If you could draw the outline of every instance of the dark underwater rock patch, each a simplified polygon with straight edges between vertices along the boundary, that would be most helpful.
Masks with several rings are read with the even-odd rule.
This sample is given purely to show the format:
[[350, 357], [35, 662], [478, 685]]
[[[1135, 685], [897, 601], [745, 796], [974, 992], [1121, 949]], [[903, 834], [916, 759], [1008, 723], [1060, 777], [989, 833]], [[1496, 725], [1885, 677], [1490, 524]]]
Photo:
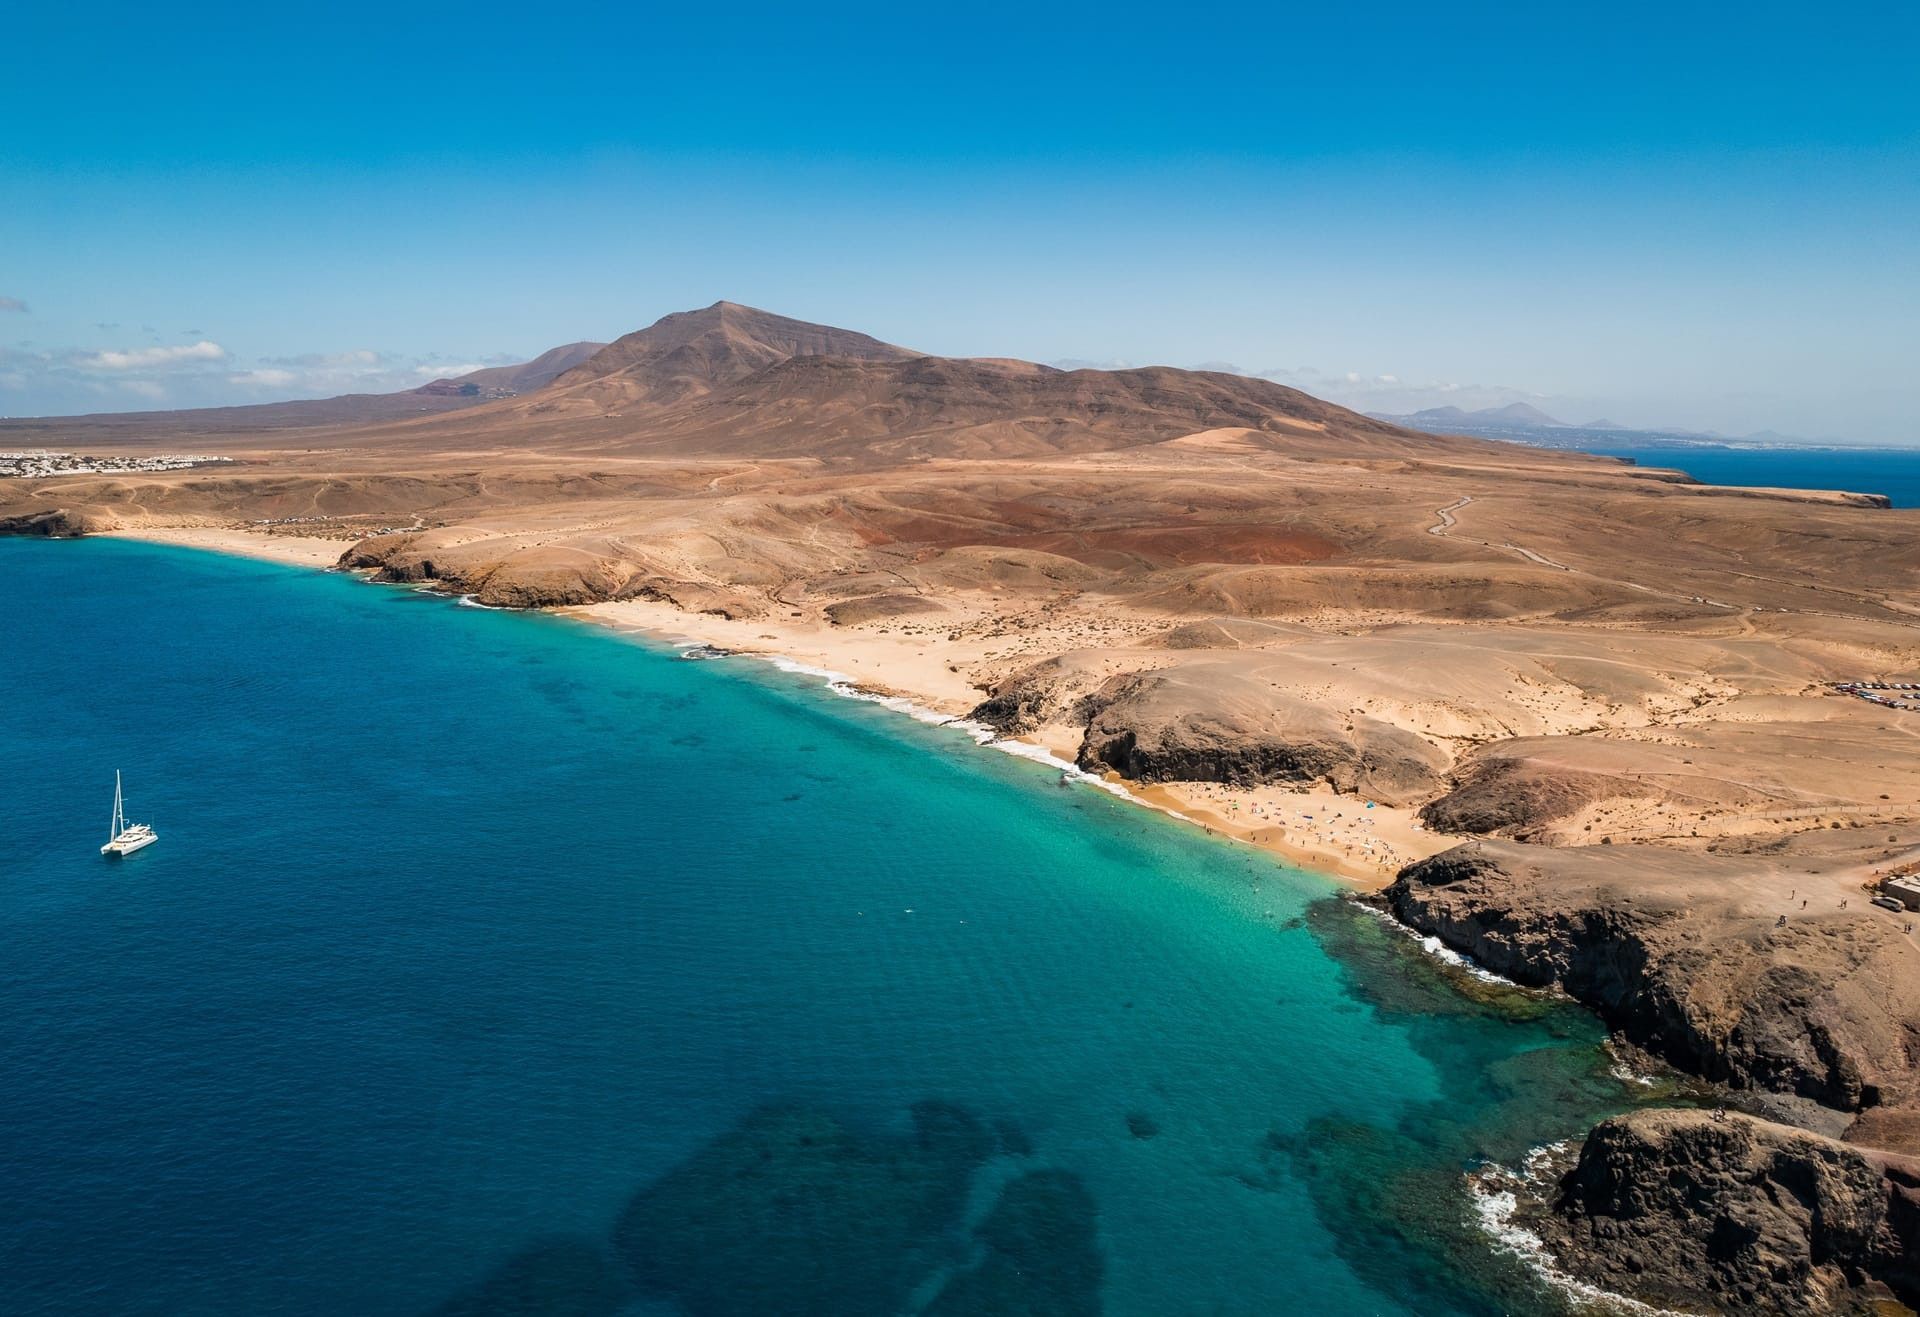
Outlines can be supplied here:
[[1096, 1204], [1081, 1178], [1066, 1171], [1050, 1169], [1027, 1173], [1007, 1185], [976, 1236], [986, 1251], [978, 1264], [951, 1279], [932, 1304], [924, 1310], [924, 1317], [1098, 1317], [1105, 1264], [1098, 1248]]
[[431, 1317], [611, 1317], [625, 1306], [628, 1290], [615, 1262], [602, 1245], [589, 1240], [558, 1238], [529, 1246], [482, 1280], [456, 1294], [433, 1310]]
[[899, 1312], [940, 1263], [960, 1249], [958, 1229], [974, 1174], [1005, 1141], [969, 1113], [941, 1102], [916, 1104], [911, 1137], [893, 1138], [856, 1133], [822, 1112], [790, 1107], [762, 1108], [632, 1198], [615, 1227], [614, 1247], [641, 1293], [674, 1300], [693, 1317], [736, 1317], [772, 1313], [806, 1317], [880, 1317]]

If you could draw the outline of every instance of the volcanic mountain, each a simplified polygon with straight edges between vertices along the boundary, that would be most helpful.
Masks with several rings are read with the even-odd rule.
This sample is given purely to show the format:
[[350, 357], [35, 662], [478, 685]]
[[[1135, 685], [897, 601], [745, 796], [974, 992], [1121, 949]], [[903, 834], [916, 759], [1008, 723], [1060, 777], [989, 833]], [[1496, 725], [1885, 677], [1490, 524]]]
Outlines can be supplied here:
[[[1596, 1134], [1585, 1198], [1624, 1260], [1607, 1285], [1676, 1256], [1613, 1230], [1610, 1165], [1674, 1188], [1652, 1229], [1703, 1239], [1725, 1194], [1786, 1258], [1815, 1247], [1793, 1192], [1849, 1158], [1853, 1221], [1896, 1191], [1875, 1167], [1920, 1149], [1920, 960], [1906, 913], [1871, 906], [1861, 888], [1882, 871], [1920, 871], [1920, 699], [1920, 513], [1850, 493], [1715, 489], [1673, 472], [1573, 452], [1400, 428], [1263, 380], [1187, 369], [1063, 370], [1012, 360], [932, 357], [870, 337], [721, 302], [627, 335], [517, 397], [409, 395], [463, 409], [383, 423], [199, 432], [190, 451], [225, 450], [232, 466], [0, 478], [0, 534], [137, 533], [339, 565], [508, 607], [571, 605], [613, 625], [795, 659], [1039, 744], [1215, 831], [1331, 863], [1377, 887], [1401, 920], [1519, 981], [1576, 995], [1638, 1047], [1769, 1112], [1858, 1147], [1765, 1133], [1770, 1178], [1755, 1182], [1727, 1123]], [[133, 427], [115, 447], [181, 444]]]
[[934, 357], [863, 335], [723, 301], [696, 311], [677, 313], [616, 341], [535, 392], [452, 416], [387, 429], [369, 438], [413, 448], [534, 443], [633, 455], [696, 457], [802, 457], [875, 466], [929, 458], [1010, 458], [1112, 450], [1224, 427], [1252, 429], [1307, 442], [1336, 442], [1353, 452], [1400, 456], [1459, 445], [1380, 422], [1268, 381], [1228, 374], [1157, 367], [1119, 371], [1063, 370], [1016, 359]]
[[216, 447], [245, 447], [288, 429], [310, 429], [311, 444], [406, 452], [555, 449], [644, 457], [807, 458], [869, 467], [932, 458], [1017, 458], [1115, 450], [1225, 427], [1261, 431], [1291, 449], [1398, 458], [1477, 448], [1472, 440], [1436, 438], [1364, 416], [1269, 381], [1234, 374], [1165, 368], [1063, 370], [1017, 359], [936, 357], [858, 333], [725, 302], [671, 315], [609, 344], [572, 343], [519, 366], [492, 368], [398, 393], [189, 411], [0, 421], [0, 434], [49, 445], [108, 440], [121, 444], [176, 442], [185, 434]]
[[794, 357], [829, 357], [863, 361], [905, 361], [922, 355], [860, 333], [792, 319], [722, 300], [704, 309], [667, 315], [645, 329], [627, 334], [554, 379], [534, 409], [591, 413], [609, 410], [663, 410], [696, 400]]
[[1405, 416], [1389, 416], [1378, 414], [1383, 418], [1420, 428], [1443, 432], [1456, 425], [1488, 427], [1569, 428], [1565, 423], [1526, 403], [1517, 402], [1501, 407], [1491, 407], [1470, 411], [1449, 405], [1425, 409]]
[[578, 364], [591, 358], [608, 345], [599, 342], [581, 341], [553, 348], [529, 361], [511, 365], [483, 368], [460, 376], [438, 379], [407, 392], [416, 395], [439, 395], [492, 398], [531, 391], [543, 387]]

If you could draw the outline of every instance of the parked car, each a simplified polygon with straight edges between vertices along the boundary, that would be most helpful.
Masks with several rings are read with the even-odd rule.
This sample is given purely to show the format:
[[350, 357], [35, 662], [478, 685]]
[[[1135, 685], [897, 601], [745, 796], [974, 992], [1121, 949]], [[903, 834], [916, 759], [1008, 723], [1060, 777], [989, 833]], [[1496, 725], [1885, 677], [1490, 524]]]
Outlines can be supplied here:
[[1905, 907], [1902, 902], [1891, 896], [1882, 895], [1872, 898], [1872, 904], [1893, 911], [1904, 911]]

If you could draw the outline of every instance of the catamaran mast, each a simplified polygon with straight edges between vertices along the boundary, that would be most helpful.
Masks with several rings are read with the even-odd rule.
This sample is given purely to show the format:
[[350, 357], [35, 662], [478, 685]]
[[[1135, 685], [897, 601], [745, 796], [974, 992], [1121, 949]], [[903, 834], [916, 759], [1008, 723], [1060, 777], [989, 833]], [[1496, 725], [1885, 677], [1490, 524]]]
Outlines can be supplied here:
[[118, 837], [123, 829], [123, 816], [121, 774], [120, 770], [116, 770], [116, 787], [113, 816], [110, 835], [110, 840]]

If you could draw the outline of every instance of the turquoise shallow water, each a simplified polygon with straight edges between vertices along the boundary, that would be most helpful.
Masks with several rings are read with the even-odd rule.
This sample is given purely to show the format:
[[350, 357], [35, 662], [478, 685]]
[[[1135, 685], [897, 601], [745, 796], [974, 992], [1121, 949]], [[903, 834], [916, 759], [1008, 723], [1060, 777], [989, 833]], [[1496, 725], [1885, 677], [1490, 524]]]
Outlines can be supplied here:
[[[1460, 1174], [1479, 1157], [1511, 1158], [1623, 1104], [1590, 1018], [1571, 1008], [1489, 990], [1473, 996], [1328, 886], [1012, 758], [749, 661], [693, 663], [555, 618], [489, 612], [351, 579], [132, 543], [0, 541], [0, 740], [6, 764], [0, 823], [0, 1312], [22, 1313], [1446, 1313], [1553, 1311], [1554, 1300], [1475, 1231]], [[101, 859], [115, 767], [160, 844], [118, 863]]]

